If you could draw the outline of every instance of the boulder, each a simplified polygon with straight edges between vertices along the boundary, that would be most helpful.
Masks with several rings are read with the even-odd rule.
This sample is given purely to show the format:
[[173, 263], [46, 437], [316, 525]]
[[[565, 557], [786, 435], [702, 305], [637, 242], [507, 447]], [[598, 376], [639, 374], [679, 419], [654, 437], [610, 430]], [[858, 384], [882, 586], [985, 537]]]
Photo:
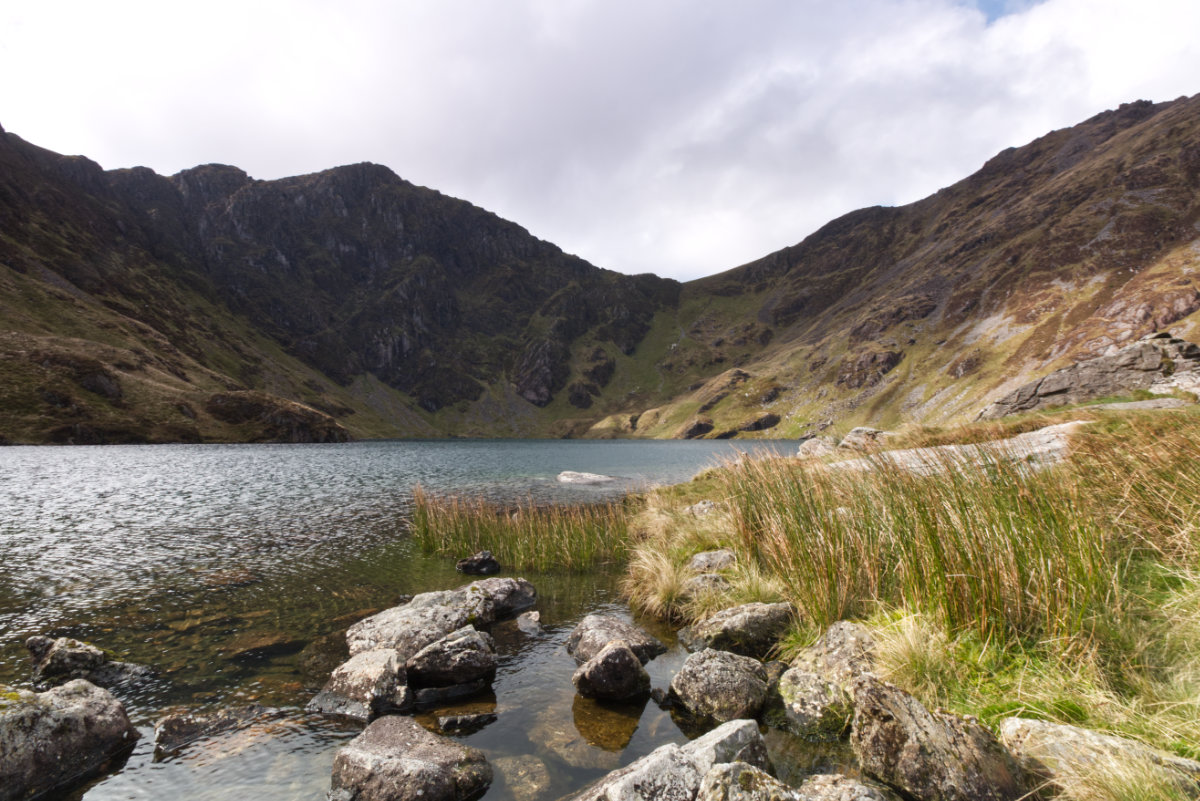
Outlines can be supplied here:
[[800, 443], [797, 452], [798, 457], [804, 459], [813, 459], [837, 453], [837, 443], [832, 437], [817, 435], [806, 439]]
[[81, 679], [75, 679], [40, 694], [0, 686], [0, 779], [0, 801], [16, 801], [71, 787], [98, 773], [131, 750], [140, 734], [130, 723], [122, 704], [107, 691]]
[[309, 711], [358, 719], [367, 722], [389, 712], [406, 710], [413, 703], [405, 670], [393, 649], [376, 649], [359, 653], [335, 669], [322, 690], [306, 707]]
[[679, 639], [688, 649], [693, 651], [708, 648], [724, 650], [761, 659], [771, 651], [786, 632], [795, 614], [794, 608], [788, 603], [767, 604], [755, 602], [722, 610], [710, 617], [683, 629], [679, 633]]
[[839, 774], [817, 774], [806, 779], [796, 791], [800, 801], [899, 801], [898, 797], [891, 792], [867, 785], [861, 782]]
[[842, 687], [816, 674], [792, 667], [782, 674], [768, 702], [769, 711], [765, 718], [768, 725], [788, 731], [809, 741], [836, 741], [848, 734], [853, 712], [853, 707], [850, 697]]
[[1021, 386], [987, 406], [979, 415], [979, 419], [993, 419], [1020, 412], [1061, 405], [1080, 403], [1108, 396], [1127, 394], [1142, 389], [1169, 391], [1174, 388], [1192, 387], [1200, 378], [1200, 349], [1195, 344], [1163, 334], [1153, 334], [1106, 355], [1081, 361]]
[[360, 734], [339, 750], [334, 759], [329, 801], [464, 801], [482, 793], [492, 782], [492, 772], [482, 752], [427, 731], [411, 718], [403, 716], [387, 716], [374, 721]]
[[802, 801], [803, 797], [794, 789], [789, 787], [761, 769], [741, 761], [714, 765], [703, 778], [695, 797], [696, 801]]
[[1177, 785], [1183, 793], [1196, 797], [1200, 795], [1200, 762], [1157, 751], [1139, 742], [1068, 725], [1014, 717], [1001, 721], [999, 737], [1025, 771], [1040, 782], [1056, 783], [1091, 772], [1099, 772], [1123, 765], [1136, 765], [1148, 773], [1158, 775], [1164, 783]]
[[536, 636], [542, 634], [542, 628], [540, 622], [540, 613], [537, 611], [530, 611], [521, 614], [516, 618], [517, 628], [524, 634], [528, 636]]
[[650, 690], [651, 679], [637, 656], [622, 639], [608, 643], [601, 651], [578, 668], [571, 678], [577, 691], [585, 697], [608, 700], [622, 700], [647, 695]]
[[801, 651], [791, 662], [791, 666], [814, 673], [849, 690], [853, 690], [853, 681], [862, 674], [875, 672], [876, 647], [874, 638], [864, 626], [848, 621], [838, 621], [831, 625], [814, 644]]
[[965, 718], [942, 712], [929, 713], [911, 694], [865, 673], [855, 680], [853, 694], [855, 705], [851, 743], [864, 773], [896, 789], [903, 795], [928, 801], [1015, 801], [1026, 797], [1020, 769], [1014, 759], [994, 735], [973, 718]]
[[497, 620], [513, 616], [536, 603], [536, 590], [526, 579], [490, 578], [474, 582], [459, 589], [418, 594], [406, 604], [388, 609], [360, 621], [349, 628], [346, 636], [351, 655], [381, 647], [396, 649], [400, 659], [405, 662], [424, 647], [467, 625], [486, 626]]
[[839, 448], [867, 452], [871, 452], [879, 449], [882, 440], [888, 436], [888, 432], [869, 427], [856, 427], [844, 436], [838, 446]]
[[155, 726], [155, 751], [158, 756], [173, 753], [193, 742], [247, 726], [267, 716], [275, 714], [275, 710], [259, 705], [248, 705], [206, 715], [179, 714], [166, 716], [158, 721]]
[[490, 686], [490, 679], [484, 678], [475, 681], [441, 687], [414, 688], [413, 695], [415, 706], [422, 709], [438, 706], [483, 692]]
[[490, 677], [495, 673], [497, 661], [493, 639], [488, 634], [479, 632], [472, 626], [468, 625], [451, 633], [420, 650], [409, 659], [406, 665], [409, 681], [415, 686], [427, 686], [440, 687], [465, 684]]
[[690, 571], [698, 573], [709, 573], [732, 567], [737, 561], [736, 556], [731, 549], [719, 549], [711, 551], [700, 552], [692, 556], [687, 566]]
[[705, 735], [682, 746], [671, 744], [665, 745], [627, 766], [609, 774], [571, 798], [576, 801], [693, 801], [703, 779], [715, 765], [741, 761], [764, 770], [770, 769], [765, 747], [756, 723], [751, 720], [735, 720], [724, 724]]
[[457, 561], [456, 571], [472, 575], [490, 575], [500, 572], [501, 566], [489, 550], [483, 550], [473, 555]]
[[681, 597], [685, 599], [694, 598], [710, 593], [720, 593], [732, 587], [730, 580], [720, 573], [703, 573], [686, 579], [681, 589]]
[[62, 684], [73, 679], [82, 678], [97, 686], [109, 689], [148, 678], [153, 675], [153, 670], [147, 666], [111, 660], [105, 652], [90, 644], [64, 637], [56, 639], [39, 635], [28, 638], [26, 645], [34, 662], [33, 673], [34, 684], [42, 689]]
[[737, 719], [756, 717], [766, 699], [767, 679], [765, 669], [757, 660], [725, 651], [705, 649], [689, 656], [670, 684], [670, 697], [697, 720], [711, 720], [720, 723]]
[[668, 650], [664, 644], [639, 627], [613, 615], [597, 614], [588, 614], [576, 627], [569, 636], [567, 643], [567, 649], [579, 665], [593, 659], [610, 641], [623, 640], [643, 664]]

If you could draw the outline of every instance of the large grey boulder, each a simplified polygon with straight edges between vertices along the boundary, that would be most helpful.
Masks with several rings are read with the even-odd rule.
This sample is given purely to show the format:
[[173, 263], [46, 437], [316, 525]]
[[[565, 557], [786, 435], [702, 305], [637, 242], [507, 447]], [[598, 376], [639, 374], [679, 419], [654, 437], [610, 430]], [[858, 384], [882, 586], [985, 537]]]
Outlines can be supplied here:
[[1192, 797], [1200, 797], [1200, 762], [1157, 751], [1139, 742], [1068, 725], [1014, 717], [1003, 719], [1000, 725], [1000, 738], [1026, 772], [1042, 783], [1060, 784], [1081, 776], [1132, 767], [1158, 777], [1167, 785], [1173, 784]]
[[670, 684], [670, 697], [697, 720], [711, 720], [720, 723], [737, 719], [756, 717], [763, 705], [767, 691], [767, 676], [763, 665], [754, 659], [724, 651], [705, 649], [689, 656]]
[[412, 702], [405, 669], [400, 662], [396, 651], [391, 649], [377, 649], [358, 653], [334, 670], [323, 689], [307, 706], [309, 711], [357, 719], [367, 722], [389, 712], [406, 710]]
[[816, 459], [837, 453], [837, 442], [831, 437], [820, 435], [803, 440], [798, 447], [797, 456], [802, 459]]
[[763, 717], [766, 723], [811, 741], [836, 741], [848, 734], [854, 708], [848, 693], [839, 685], [811, 672], [796, 668], [786, 670], [772, 689], [772, 696], [768, 701], [768, 713]]
[[770, 769], [765, 745], [754, 720], [735, 720], [722, 725], [700, 738], [681, 746], [673, 744], [665, 745], [622, 769], [614, 771], [572, 797], [573, 801], [694, 801], [703, 779], [715, 765], [740, 761], [764, 770]]
[[624, 641], [643, 664], [668, 650], [664, 644], [639, 627], [613, 615], [599, 614], [588, 614], [576, 627], [569, 636], [567, 643], [567, 650], [575, 659], [578, 664], [583, 664], [598, 654], [608, 643], [618, 640]]
[[360, 734], [339, 750], [334, 759], [329, 801], [463, 801], [482, 793], [492, 782], [492, 771], [482, 752], [427, 731], [411, 718], [404, 716], [387, 716], [374, 721]]
[[1021, 771], [1014, 759], [994, 735], [976, 720], [940, 712], [930, 713], [911, 694], [865, 673], [854, 682], [855, 711], [850, 741], [864, 773], [894, 788], [905, 796], [930, 801], [1015, 801], [1025, 797]]
[[693, 651], [709, 648], [728, 651], [760, 659], [765, 658], [786, 632], [795, 614], [794, 608], [789, 603], [777, 603], [769, 604], [756, 602], [721, 610], [712, 616], [679, 631], [679, 639], [688, 649]]
[[816, 674], [851, 691], [854, 680], [863, 674], [871, 674], [875, 671], [876, 647], [874, 638], [864, 626], [848, 621], [838, 621], [831, 625], [815, 643], [801, 651], [791, 662], [791, 666]]
[[802, 801], [799, 793], [761, 769], [744, 762], [735, 762], [716, 765], [705, 774], [694, 801]]
[[406, 666], [409, 679], [414, 686], [446, 686], [464, 684], [494, 675], [498, 663], [493, 640], [488, 634], [479, 632], [472, 626], [468, 625], [453, 632], [421, 649], [409, 659]]
[[360, 621], [349, 628], [346, 637], [351, 655], [378, 648], [390, 648], [396, 650], [401, 661], [405, 662], [424, 647], [469, 624], [481, 627], [514, 615], [532, 606], [536, 601], [536, 589], [525, 579], [491, 578], [474, 582], [459, 589], [418, 594], [406, 604], [388, 609]]
[[622, 639], [609, 643], [595, 656], [579, 667], [572, 676], [572, 681], [578, 692], [585, 697], [607, 700], [623, 700], [647, 695], [650, 691], [651, 680], [639, 659]]
[[856, 427], [846, 434], [838, 444], [839, 448], [865, 452], [870, 452], [878, 450], [888, 433], [879, 429], [868, 427]]
[[56, 789], [66, 789], [104, 770], [107, 765], [131, 750], [140, 735], [131, 724], [121, 703], [107, 691], [81, 679], [74, 679], [61, 686], [39, 694], [0, 686], [0, 801], [25, 800]]
[[33, 673], [34, 684], [41, 688], [52, 687], [74, 679], [82, 678], [97, 686], [109, 689], [149, 678], [153, 675], [153, 670], [147, 666], [113, 660], [102, 650], [90, 644], [64, 637], [57, 639], [35, 634], [25, 642], [34, 662]]
[[1107, 396], [1127, 394], [1140, 389], [1151, 389], [1160, 383], [1165, 391], [1175, 387], [1188, 388], [1200, 380], [1200, 349], [1195, 344], [1163, 334], [1153, 334], [1112, 353], [1079, 362], [1021, 386], [987, 406], [979, 415], [979, 419], [993, 419], [1020, 412], [1083, 402]]

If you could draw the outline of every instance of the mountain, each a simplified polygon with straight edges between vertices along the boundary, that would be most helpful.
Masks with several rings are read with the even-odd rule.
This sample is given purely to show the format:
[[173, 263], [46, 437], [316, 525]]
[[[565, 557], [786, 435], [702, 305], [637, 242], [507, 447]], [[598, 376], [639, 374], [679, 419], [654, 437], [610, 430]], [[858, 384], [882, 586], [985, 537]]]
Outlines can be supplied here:
[[989, 401], [1035, 377], [1158, 329], [1193, 337], [1200, 308], [1200, 100], [1199, 96], [1156, 104], [1140, 100], [997, 155], [965, 180], [906, 207], [862, 209], [835, 220], [796, 245], [729, 271], [683, 285], [653, 276], [625, 276], [592, 266], [483, 209], [406, 182], [381, 165], [358, 164], [276, 181], [256, 181], [235, 167], [206, 164], [166, 178], [144, 168], [106, 171], [85, 158], [56, 155], [0, 130], [0, 438], [11, 442], [296, 441], [408, 436], [794, 436], [833, 425], [945, 422], [972, 417]]

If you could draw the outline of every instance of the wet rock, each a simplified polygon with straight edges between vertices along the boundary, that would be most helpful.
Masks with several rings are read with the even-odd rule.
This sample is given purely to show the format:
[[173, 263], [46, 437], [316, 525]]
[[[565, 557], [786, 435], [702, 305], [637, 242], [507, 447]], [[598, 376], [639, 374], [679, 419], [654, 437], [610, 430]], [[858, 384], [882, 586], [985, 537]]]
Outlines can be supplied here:
[[794, 608], [789, 603], [750, 603], [722, 610], [711, 617], [683, 629], [679, 633], [679, 639], [688, 649], [693, 651], [708, 648], [731, 651], [742, 655], [763, 658], [772, 650], [788, 628], [795, 614]]
[[730, 549], [718, 549], [720, 550], [707, 551], [695, 554], [689, 561], [687, 566], [690, 571], [700, 573], [709, 573], [732, 567], [736, 562], [736, 555]]
[[835, 774], [819, 774], [807, 778], [796, 791], [800, 801], [900, 801], [899, 797], [887, 790], [871, 786], [843, 775]]
[[551, 778], [545, 763], [534, 755], [497, 757], [493, 763], [495, 770], [500, 776], [515, 801], [536, 801], [550, 788]]
[[96, 686], [109, 689], [146, 680], [154, 675], [153, 669], [142, 665], [111, 660], [105, 652], [90, 644], [64, 637], [56, 639], [39, 635], [28, 638], [26, 645], [34, 662], [33, 673], [34, 684], [40, 688], [53, 687], [74, 679], [85, 679]]
[[336, 753], [328, 801], [465, 801], [482, 793], [492, 782], [492, 771], [482, 752], [427, 731], [409, 717], [387, 716], [374, 721], [357, 737]]
[[347, 629], [347, 641], [351, 655], [381, 647], [394, 648], [405, 662], [424, 647], [467, 625], [486, 626], [498, 620], [513, 616], [536, 603], [536, 590], [526, 579], [488, 578], [454, 590], [422, 593], [403, 605], [391, 608], [360, 621]]
[[500, 572], [501, 566], [489, 550], [483, 550], [469, 557], [456, 561], [456, 571], [472, 575], [490, 575]]
[[612, 615], [590, 614], [579, 623], [569, 636], [567, 644], [568, 653], [572, 655], [578, 664], [583, 664], [593, 658], [610, 642], [622, 639], [643, 664], [666, 651], [666, 646], [641, 628]]
[[536, 611], [524, 612], [516, 618], [517, 628], [523, 633], [529, 636], [536, 636], [542, 634], [542, 628], [540, 622], [540, 612]]
[[767, 679], [763, 666], [757, 660], [725, 651], [705, 649], [689, 656], [670, 684], [670, 696], [694, 717], [701, 720], [711, 720], [721, 723], [737, 719], [756, 717], [766, 699]]
[[131, 724], [121, 703], [107, 691], [81, 679], [77, 679], [39, 694], [0, 686], [0, 779], [0, 801], [24, 800], [57, 789], [67, 789], [104, 770], [131, 750], [140, 735]]
[[250, 705], [207, 715], [178, 714], [164, 717], [155, 724], [155, 745], [156, 757], [172, 753], [195, 741], [243, 727], [270, 715], [274, 714], [274, 710], [258, 705]]
[[704, 573], [690, 578], [684, 582], [681, 593], [684, 598], [695, 598], [710, 593], [720, 593], [732, 587], [730, 581], [724, 576], [718, 573]]
[[856, 427], [844, 436], [838, 446], [839, 448], [867, 452], [875, 451], [880, 447], [882, 439], [888, 436], [888, 432], [869, 427]]
[[623, 700], [648, 694], [650, 689], [650, 678], [639, 659], [623, 640], [617, 640], [608, 643], [601, 651], [578, 668], [572, 676], [572, 682], [579, 693], [585, 697], [608, 700]]
[[[602, 731], [602, 727], [594, 726], [590, 718], [584, 718], [582, 730], [571, 721], [563, 718], [559, 710], [547, 709], [529, 730], [529, 739], [536, 749], [546, 752], [569, 767], [586, 770], [612, 770], [620, 765], [620, 751], [624, 748], [611, 748], [606, 746], [614, 733]], [[632, 723], [632, 730], [636, 730], [637, 724], [636, 719]], [[589, 699], [581, 699], [590, 704], [597, 704]]]
[[854, 679], [865, 673], [874, 673], [876, 648], [874, 637], [864, 626], [847, 621], [838, 621], [831, 625], [816, 642], [799, 653], [792, 661], [792, 666], [821, 676], [852, 692]]
[[414, 688], [413, 695], [415, 706], [425, 709], [472, 696], [487, 690], [490, 685], [490, 680], [485, 678], [465, 683], [441, 687]]
[[704, 777], [715, 765], [740, 761], [764, 770], [770, 767], [763, 741], [753, 720], [735, 720], [722, 725], [705, 735], [682, 746], [669, 744], [619, 770], [615, 771], [572, 797], [573, 801], [693, 801]]
[[768, 725], [786, 730], [805, 739], [816, 741], [838, 741], [848, 734], [853, 713], [853, 706], [849, 695], [838, 685], [810, 672], [793, 668], [788, 670], [780, 677], [776, 692], [768, 702], [769, 711], [765, 718]]
[[497, 662], [493, 639], [489, 636], [468, 625], [451, 633], [420, 650], [409, 659], [406, 666], [410, 682], [415, 686], [439, 686], [463, 685], [485, 678], [489, 678], [495, 673]]
[[437, 722], [439, 728], [443, 733], [466, 734], [474, 733], [495, 722], [498, 718], [495, 712], [482, 713], [438, 716]]
[[412, 698], [407, 682], [405, 668], [400, 664], [396, 651], [389, 649], [377, 649], [359, 653], [335, 669], [322, 690], [306, 707], [309, 711], [358, 719], [367, 722], [381, 715], [396, 711], [403, 711], [412, 705]]
[[1068, 784], [1073, 777], [1124, 765], [1134, 765], [1161, 778], [1165, 784], [1173, 784], [1189, 797], [1200, 797], [1200, 762], [1161, 752], [1135, 741], [1063, 724], [1012, 717], [1000, 723], [1000, 738], [1027, 774], [1036, 778], [1036, 783], [1058, 784], [1064, 778]]
[[240, 634], [227, 643], [221, 650], [222, 654], [228, 658], [240, 661], [254, 661], [297, 652], [303, 649], [305, 642], [280, 632], [264, 631], [248, 631]]
[[931, 713], [907, 692], [865, 673], [854, 681], [855, 710], [851, 738], [851, 743], [865, 773], [894, 788], [904, 795], [928, 801], [1015, 801], [1025, 797], [1021, 771], [1014, 759], [994, 735], [975, 720], [940, 712]]
[[695, 797], [696, 801], [802, 801], [808, 799], [761, 769], [741, 761], [715, 765], [704, 777]]
[[813, 459], [837, 453], [837, 443], [832, 437], [817, 435], [804, 440], [798, 447], [797, 456], [803, 459]]
[[644, 696], [640, 701], [620, 702], [600, 701], [576, 694], [572, 703], [572, 717], [575, 729], [589, 745], [608, 751], [620, 753], [628, 746], [639, 727], [645, 704]]

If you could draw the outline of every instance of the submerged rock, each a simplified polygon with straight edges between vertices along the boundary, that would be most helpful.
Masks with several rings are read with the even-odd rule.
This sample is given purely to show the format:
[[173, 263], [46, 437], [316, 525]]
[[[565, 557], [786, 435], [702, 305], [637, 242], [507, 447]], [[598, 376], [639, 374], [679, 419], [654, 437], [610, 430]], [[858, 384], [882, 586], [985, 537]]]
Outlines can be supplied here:
[[412, 699], [404, 666], [400, 664], [396, 651], [389, 649], [376, 649], [359, 653], [335, 669], [322, 690], [306, 707], [309, 711], [358, 719], [368, 722], [388, 712], [405, 710], [411, 706]]
[[402, 716], [387, 716], [374, 721], [358, 736], [336, 752], [328, 801], [465, 801], [482, 793], [492, 782], [492, 772], [483, 752], [429, 732], [410, 718]]
[[706, 649], [689, 656], [670, 684], [670, 696], [695, 718], [721, 723], [738, 719], [756, 717], [766, 699], [767, 679], [765, 669], [757, 660], [724, 651]]
[[19, 801], [73, 786], [98, 773], [131, 750], [139, 737], [138, 731], [130, 723], [122, 704], [107, 691], [81, 679], [74, 679], [61, 686], [39, 694], [0, 686], [0, 780], [0, 801]]
[[609, 643], [597, 654], [578, 668], [572, 676], [572, 682], [580, 694], [588, 698], [611, 700], [623, 700], [649, 694], [651, 679], [639, 659], [623, 640], [616, 640]]
[[685, 628], [679, 632], [680, 641], [691, 651], [709, 648], [724, 650], [761, 659], [769, 653], [787, 630], [795, 614], [794, 608], [788, 603], [750, 603], [722, 610], [710, 617]]
[[855, 707], [851, 743], [865, 773], [896, 789], [906, 796], [929, 801], [1015, 801], [1026, 797], [1020, 767], [999, 740], [976, 720], [940, 712], [930, 713], [911, 695], [870, 675], [861, 675], [854, 684]]
[[568, 653], [574, 657], [577, 663], [582, 664], [596, 656], [608, 643], [622, 639], [643, 664], [666, 651], [666, 646], [641, 628], [612, 615], [589, 614], [579, 623], [569, 636], [567, 644]]
[[272, 709], [258, 705], [249, 705], [206, 715], [179, 714], [164, 717], [155, 724], [155, 745], [156, 757], [172, 753], [195, 741], [244, 727], [275, 713]]
[[537, 801], [550, 786], [551, 778], [545, 763], [540, 759], [532, 755], [500, 757], [494, 760], [495, 771], [500, 775], [515, 801]]
[[440, 716], [437, 719], [438, 728], [444, 733], [467, 734], [476, 732], [497, 721], [498, 717], [493, 711], [485, 713], [478, 713]]

